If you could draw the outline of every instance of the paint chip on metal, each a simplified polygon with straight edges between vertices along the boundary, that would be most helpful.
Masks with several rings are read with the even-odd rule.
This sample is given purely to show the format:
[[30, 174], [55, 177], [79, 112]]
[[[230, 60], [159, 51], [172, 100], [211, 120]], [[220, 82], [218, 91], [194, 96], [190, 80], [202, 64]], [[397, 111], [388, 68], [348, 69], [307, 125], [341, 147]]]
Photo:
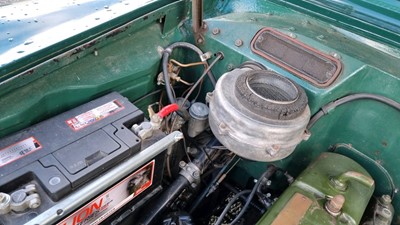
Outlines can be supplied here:
[[308, 210], [312, 203], [312, 200], [305, 196], [299, 193], [295, 193], [288, 203], [285, 206], [277, 216], [273, 222], [272, 225], [298, 225]]

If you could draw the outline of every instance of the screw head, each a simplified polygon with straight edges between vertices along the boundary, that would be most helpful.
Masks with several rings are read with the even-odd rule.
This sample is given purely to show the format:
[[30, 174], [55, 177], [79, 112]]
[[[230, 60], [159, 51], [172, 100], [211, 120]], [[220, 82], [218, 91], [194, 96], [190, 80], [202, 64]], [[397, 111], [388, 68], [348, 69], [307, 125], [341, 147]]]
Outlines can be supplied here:
[[62, 215], [63, 214], [63, 210], [61, 209], [59, 209], [56, 211], [57, 215]]
[[234, 69], [234, 65], [232, 64], [228, 64], [227, 66], [227, 70], [230, 71]]
[[297, 38], [297, 35], [293, 33], [290, 33], [288, 34], [289, 36], [290, 37], [294, 39]]
[[193, 177], [197, 179], [198, 178], [200, 177], [200, 173], [198, 171], [194, 171], [192, 175], [193, 175]]
[[334, 52], [331, 53], [331, 54], [333, 57], [337, 59], [341, 59], [341, 57], [338, 53]]
[[215, 35], [216, 35], [220, 33], [220, 29], [219, 28], [215, 28], [212, 30], [212, 34]]
[[186, 166], [186, 163], [184, 161], [180, 161], [179, 163], [179, 167], [182, 168]]
[[26, 191], [20, 190], [17, 191], [11, 194], [12, 201], [16, 203], [20, 203], [24, 201], [27, 196], [28, 195], [24, 192]]
[[241, 39], [237, 39], [235, 42], [235, 46], [239, 47], [243, 45], [243, 41]]

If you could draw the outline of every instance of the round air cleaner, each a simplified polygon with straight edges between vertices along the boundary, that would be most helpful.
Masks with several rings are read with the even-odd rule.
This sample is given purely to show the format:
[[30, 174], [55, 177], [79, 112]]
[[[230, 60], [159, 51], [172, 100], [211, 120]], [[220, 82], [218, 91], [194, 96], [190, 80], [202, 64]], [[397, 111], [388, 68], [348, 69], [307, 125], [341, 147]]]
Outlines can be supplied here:
[[306, 127], [310, 118], [310, 110], [308, 106], [308, 100], [304, 90], [297, 84], [283, 76], [271, 71], [261, 70], [252, 70], [248, 68], [236, 69], [223, 75], [218, 81], [210, 101], [209, 123], [212, 130], [217, 139], [229, 149], [238, 155], [245, 158], [258, 161], [272, 161], [279, 160], [286, 157], [292, 153], [297, 145], [304, 139], [309, 137]]

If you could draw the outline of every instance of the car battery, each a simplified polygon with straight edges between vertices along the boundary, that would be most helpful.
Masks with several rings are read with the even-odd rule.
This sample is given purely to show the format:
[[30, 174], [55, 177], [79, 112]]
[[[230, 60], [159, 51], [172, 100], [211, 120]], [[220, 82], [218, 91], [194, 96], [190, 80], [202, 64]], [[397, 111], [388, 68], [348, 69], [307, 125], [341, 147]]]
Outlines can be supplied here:
[[[91, 185], [124, 162], [136, 156], [141, 151], [142, 141], [129, 128], [134, 124], [141, 123], [144, 119], [144, 114], [124, 97], [114, 92], [104, 96], [6, 137], [0, 140], [0, 224], [24, 224], [56, 207], [67, 200], [74, 196], [74, 201], [69, 204], [76, 206], [67, 210], [61, 207], [57, 212], [57, 223], [65, 225], [74, 224], [98, 224], [124, 205], [133, 200], [137, 202], [160, 185], [162, 177], [164, 156], [162, 151], [146, 161], [141, 161], [141, 165], [135, 165], [134, 170], [125, 172], [126, 176], [118, 180], [113, 179], [119, 176], [118, 170], [106, 183], [102, 182], [97, 185], [103, 187], [101, 192], [88, 194], [84, 191]], [[97, 186], [93, 186], [90, 190], [95, 190]], [[89, 195], [94, 197], [88, 200]]]

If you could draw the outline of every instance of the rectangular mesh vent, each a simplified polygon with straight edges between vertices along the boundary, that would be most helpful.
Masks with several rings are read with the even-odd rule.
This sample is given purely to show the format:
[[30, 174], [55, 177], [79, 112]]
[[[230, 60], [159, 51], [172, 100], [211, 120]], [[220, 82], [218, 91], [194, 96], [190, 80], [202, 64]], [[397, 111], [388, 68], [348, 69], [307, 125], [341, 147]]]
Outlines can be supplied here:
[[252, 41], [251, 47], [253, 52], [269, 60], [299, 77], [319, 87], [326, 87], [333, 83], [339, 74], [342, 68], [341, 63], [339, 60], [329, 55], [323, 53], [303, 43], [270, 28], [264, 28], [255, 35]]

